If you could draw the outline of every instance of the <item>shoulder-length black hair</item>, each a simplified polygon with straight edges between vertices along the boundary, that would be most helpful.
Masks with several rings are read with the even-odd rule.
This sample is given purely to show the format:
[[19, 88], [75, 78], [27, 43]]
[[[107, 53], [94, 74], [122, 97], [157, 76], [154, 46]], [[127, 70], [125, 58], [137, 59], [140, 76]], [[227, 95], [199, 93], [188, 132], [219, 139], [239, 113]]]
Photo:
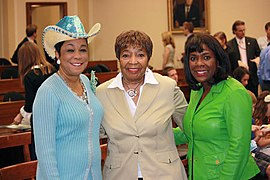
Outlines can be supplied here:
[[199, 34], [194, 34], [193, 36], [188, 39], [185, 45], [184, 69], [184, 70], [187, 82], [192, 90], [199, 90], [202, 86], [192, 75], [189, 67], [189, 63], [190, 53], [195, 52], [202, 52], [203, 50], [203, 45], [205, 45], [210, 49], [212, 50], [215, 56], [215, 58], [217, 62], [217, 68], [215, 73], [211, 82], [208, 83], [212, 84], [216, 84], [223, 80], [227, 79], [229, 75], [230, 68], [230, 64], [228, 56], [217, 40], [212, 36], [211, 35], [198, 33]]

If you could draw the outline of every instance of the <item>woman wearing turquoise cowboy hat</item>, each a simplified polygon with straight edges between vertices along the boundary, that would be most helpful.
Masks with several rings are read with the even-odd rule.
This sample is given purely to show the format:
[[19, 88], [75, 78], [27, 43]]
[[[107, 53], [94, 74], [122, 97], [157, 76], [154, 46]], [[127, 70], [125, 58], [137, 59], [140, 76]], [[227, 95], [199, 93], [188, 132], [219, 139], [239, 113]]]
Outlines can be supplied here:
[[33, 107], [33, 121], [35, 134], [36, 150], [38, 160], [37, 179], [73, 179], [102, 179], [101, 172], [101, 154], [99, 146], [99, 131], [101, 120], [103, 116], [103, 109], [99, 101], [95, 96], [95, 80], [92, 73], [91, 82], [86, 76], [81, 74], [86, 67], [88, 62], [88, 44], [91, 40], [100, 30], [100, 24], [96, 23], [87, 35], [80, 20], [77, 16], [66, 16], [55, 25], [46, 27], [43, 33], [43, 45], [47, 53], [53, 58], [58, 58], [59, 70], [44, 82], [39, 89], [36, 96]]

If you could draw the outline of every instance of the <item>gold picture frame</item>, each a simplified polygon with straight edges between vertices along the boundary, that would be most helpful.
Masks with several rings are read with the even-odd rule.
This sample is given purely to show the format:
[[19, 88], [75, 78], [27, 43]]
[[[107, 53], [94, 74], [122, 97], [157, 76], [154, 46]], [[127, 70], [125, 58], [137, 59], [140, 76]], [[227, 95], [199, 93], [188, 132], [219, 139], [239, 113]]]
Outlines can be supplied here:
[[[188, 22], [192, 22], [194, 26], [194, 32], [205, 32], [209, 33], [209, 25], [208, 20], [209, 16], [208, 9], [209, 9], [208, 4], [208, 0], [167, 0], [168, 14], [168, 29], [173, 33], [183, 33], [183, 22], [188, 21]], [[189, 6], [185, 6], [185, 2], [187, 2], [188, 1], [192, 3], [192, 5], [188, 7]], [[184, 12], [189, 10], [189, 14], [188, 14]], [[187, 7], [190, 9], [188, 10], [187, 9]]]

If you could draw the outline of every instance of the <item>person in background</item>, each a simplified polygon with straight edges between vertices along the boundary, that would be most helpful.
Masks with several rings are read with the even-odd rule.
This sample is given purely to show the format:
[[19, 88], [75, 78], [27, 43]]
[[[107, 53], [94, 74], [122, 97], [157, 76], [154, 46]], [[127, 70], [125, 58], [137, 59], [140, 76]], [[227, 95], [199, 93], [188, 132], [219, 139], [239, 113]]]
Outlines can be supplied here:
[[[268, 154], [264, 153], [264, 147], [270, 144], [270, 139], [265, 137], [265, 133], [261, 131], [260, 126], [256, 125], [255, 126], [255, 121], [252, 117], [252, 136], [251, 145], [250, 149], [258, 167], [259, 167], [260, 171], [259, 175], [255, 176], [257, 177], [259, 176], [266, 177], [270, 178], [270, 157]], [[266, 104], [265, 99], [266, 95], [270, 94], [268, 93], [270, 92], [263, 92], [258, 96], [259, 101], [257, 101], [257, 99], [255, 95], [251, 91], [247, 90], [250, 95], [252, 99], [253, 109], [253, 117], [263, 114], [267, 114], [268, 108], [267, 109], [267, 111], [261, 111], [261, 109], [265, 109], [266, 107], [264, 104]], [[248, 80], [250, 75], [249, 71], [244, 67], [239, 67], [233, 72], [233, 77], [243, 84], [245, 87], [248, 83]], [[257, 120], [257, 124], [261, 125], [261, 123]], [[256, 115], [254, 115], [254, 110], [256, 111]], [[270, 102], [270, 97], [269, 100]], [[270, 107], [269, 109], [270, 112]]]
[[103, 171], [103, 180], [114, 179], [124, 180], [129, 179], [153, 179], [157, 180], [172, 179], [187, 179], [184, 167], [179, 157], [173, 137], [172, 124], [172, 115], [175, 122], [181, 127], [182, 119], [184, 115], [187, 105], [185, 98], [175, 81], [167, 77], [153, 72], [147, 68], [152, 54], [153, 44], [149, 36], [143, 32], [139, 31], [130, 30], [124, 32], [117, 36], [115, 44], [115, 51], [117, 59], [119, 59], [121, 72], [114, 78], [98, 86], [97, 91], [97, 96], [101, 102], [104, 108], [104, 117], [102, 123], [108, 137], [108, 153]]
[[175, 28], [179, 28], [184, 22], [193, 22], [191, 23], [195, 26], [193, 27], [200, 27], [200, 18], [199, 9], [197, 5], [198, 4], [195, 4], [193, 0], [185, 0], [185, 2], [181, 4], [176, 4], [176, 8], [175, 6], [173, 17], [174, 17], [174, 26]]
[[[186, 39], [185, 44], [186, 44], [190, 37], [194, 36], [193, 35], [194, 26], [193, 26], [192, 22], [184, 22], [183, 25], [183, 30], [184, 34], [186, 37]], [[178, 61], [181, 61], [182, 63], [184, 62], [183, 57], [184, 59], [185, 53], [183, 52], [181, 53], [182, 57], [180, 58], [179, 56]]]
[[[51, 74], [55, 72], [54, 67], [44, 59], [39, 50], [37, 44], [30, 42], [25, 42], [19, 50], [18, 55], [18, 60], [19, 71], [20, 77], [25, 89], [25, 104], [20, 110], [20, 111], [14, 119], [14, 124], [20, 124], [31, 125], [33, 128], [32, 115], [32, 108], [35, 97], [38, 89], [41, 85]], [[36, 159], [34, 139], [34, 133], [32, 127], [32, 143], [30, 147], [31, 159], [34, 160]]]
[[250, 76], [250, 72], [244, 67], [240, 67], [242, 66], [238, 67], [233, 71], [233, 77], [241, 83], [242, 83], [242, 84], [245, 88], [248, 84], [248, 83]]
[[188, 169], [189, 179], [250, 179], [260, 171], [250, 153], [250, 141], [251, 121], [247, 120], [252, 118], [252, 108], [251, 99], [245, 88], [236, 80], [229, 76], [229, 62], [228, 57], [224, 50], [213, 36], [206, 34], [195, 34], [185, 46], [186, 55], [184, 61], [184, 68], [187, 82], [192, 90], [189, 105], [184, 117], [183, 126], [183, 131], [179, 128], [174, 129], [175, 134], [176, 144], [183, 143], [188, 143]]
[[238, 62], [236, 58], [235, 52], [228, 46], [227, 45], [227, 38], [225, 33], [220, 31], [221, 32], [218, 32], [213, 35], [219, 42], [228, 55], [229, 57], [231, 69], [230, 72], [233, 73], [233, 72], [238, 66]]
[[194, 26], [193, 26], [192, 22], [184, 22], [183, 25], [183, 30], [184, 34], [187, 38], [187, 39], [192, 35], [194, 30]]
[[[261, 121], [257, 119], [257, 123], [260, 125], [256, 125], [255, 122], [254, 118], [252, 118], [252, 136], [251, 144], [250, 148], [253, 156], [256, 162], [256, 163], [260, 170], [260, 174], [259, 175], [264, 178], [266, 177], [270, 180], [270, 157], [268, 153], [267, 155], [267, 150], [269, 153], [269, 148], [265, 148], [265, 146], [269, 145], [270, 141], [267, 137], [269, 133], [260, 128]], [[259, 114], [269, 115], [270, 109], [267, 104], [270, 102], [270, 96], [268, 91], [263, 91], [258, 97], [258, 101], [257, 99], [253, 93], [249, 91], [250, 94], [252, 98], [253, 105], [253, 117], [257, 116]], [[267, 110], [265, 111], [261, 111], [262, 109]], [[257, 115], [254, 114], [255, 112]]]
[[175, 80], [177, 84], [178, 82], [178, 74], [175, 68], [173, 67], [166, 67], [163, 71], [163, 75], [167, 76]]
[[267, 47], [267, 46], [270, 42], [270, 22], [268, 22], [265, 24], [265, 28], [266, 36], [259, 37], [257, 40], [258, 42], [258, 44], [261, 50], [262, 50]]
[[11, 59], [12, 62], [16, 64], [18, 64], [18, 52], [20, 48], [24, 43], [30, 41], [28, 42], [38, 43], [36, 42], [37, 32], [37, 26], [34, 24], [29, 24], [28, 26], [27, 24], [26, 33], [26, 37], [20, 42], [15, 51]]
[[268, 46], [262, 50], [260, 56], [260, 60], [257, 73], [259, 81], [262, 91], [268, 90], [269, 92], [270, 90], [270, 43], [268, 43]]
[[228, 42], [227, 44], [234, 52], [238, 61], [238, 64], [245, 67], [250, 71], [251, 75], [249, 81], [249, 82], [246, 88], [253, 92], [257, 97], [258, 95], [258, 87], [257, 66], [255, 60], [256, 58], [260, 56], [260, 49], [256, 39], [254, 38], [249, 37], [245, 36], [245, 32], [246, 28], [245, 26], [245, 22], [241, 21], [242, 20], [238, 20], [233, 23], [232, 28], [233, 34], [235, 34], [235, 37], [229, 41]]
[[162, 69], [163, 69], [168, 66], [173, 67], [175, 66], [174, 62], [175, 50], [175, 44], [174, 39], [172, 35], [172, 33], [167, 31], [168, 32], [163, 32], [162, 35], [162, 40], [164, 47], [163, 58]]
[[99, 137], [100, 124], [103, 116], [103, 108], [99, 101], [94, 94], [95, 92], [96, 81], [93, 72], [90, 81], [87, 76], [82, 74], [88, 63], [88, 44], [99, 31], [101, 27], [99, 23], [95, 24], [87, 34], [78, 16], [66, 16], [55, 25], [47, 26], [43, 32], [43, 46], [50, 57], [57, 58], [60, 64], [59, 70], [48, 78], [41, 86], [38, 90], [33, 106], [33, 123], [35, 134], [36, 152], [38, 161], [37, 174], [37, 179], [98, 179], [102, 179], [101, 172], [101, 155]]

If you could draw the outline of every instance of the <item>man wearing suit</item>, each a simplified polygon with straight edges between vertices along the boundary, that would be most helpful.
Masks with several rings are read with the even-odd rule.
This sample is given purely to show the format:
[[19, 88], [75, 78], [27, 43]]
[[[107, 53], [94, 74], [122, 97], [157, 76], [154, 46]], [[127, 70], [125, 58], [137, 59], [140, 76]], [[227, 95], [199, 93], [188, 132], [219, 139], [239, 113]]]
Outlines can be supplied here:
[[102, 123], [108, 137], [108, 152], [103, 171], [103, 176], [104, 180], [113, 179], [124, 180], [129, 179], [133, 180], [137, 179], [174, 180], [180, 179], [187, 180], [185, 171], [178, 154], [174, 140], [174, 135], [172, 129], [172, 115], [174, 121], [182, 128], [182, 121], [187, 105], [185, 98], [175, 81], [170, 78], [154, 73], [147, 67], [152, 54], [152, 42], [149, 36], [140, 31], [130, 31], [122, 32], [116, 39], [115, 48], [116, 57], [119, 59], [121, 71], [116, 77], [98, 86], [97, 91], [97, 96], [101, 102], [104, 108], [104, 117]]
[[182, 26], [184, 22], [192, 22], [193, 26], [196, 27], [200, 27], [200, 21], [199, 10], [198, 6], [193, 3], [193, 0], [185, 0], [185, 3], [181, 4], [177, 4], [174, 10], [174, 27], [177, 28], [180, 26]]
[[33, 24], [29, 24], [26, 29], [26, 33], [27, 37], [26, 37], [20, 42], [15, 51], [11, 59], [13, 63], [18, 64], [18, 52], [20, 48], [24, 43], [28, 41], [33, 42], [37, 44], [36, 40], [37, 34], [37, 26]]
[[244, 66], [250, 71], [251, 75], [248, 84], [246, 88], [253, 92], [257, 97], [258, 95], [258, 83], [257, 70], [257, 66], [255, 62], [253, 60], [258, 57], [260, 56], [260, 49], [256, 39], [255, 38], [247, 37], [245, 35], [245, 22], [238, 20], [236, 21], [235, 21], [232, 27], [233, 34], [235, 34], [235, 37], [229, 41], [228, 40], [228, 45], [235, 53], [236, 59], [240, 61], [240, 65]]

